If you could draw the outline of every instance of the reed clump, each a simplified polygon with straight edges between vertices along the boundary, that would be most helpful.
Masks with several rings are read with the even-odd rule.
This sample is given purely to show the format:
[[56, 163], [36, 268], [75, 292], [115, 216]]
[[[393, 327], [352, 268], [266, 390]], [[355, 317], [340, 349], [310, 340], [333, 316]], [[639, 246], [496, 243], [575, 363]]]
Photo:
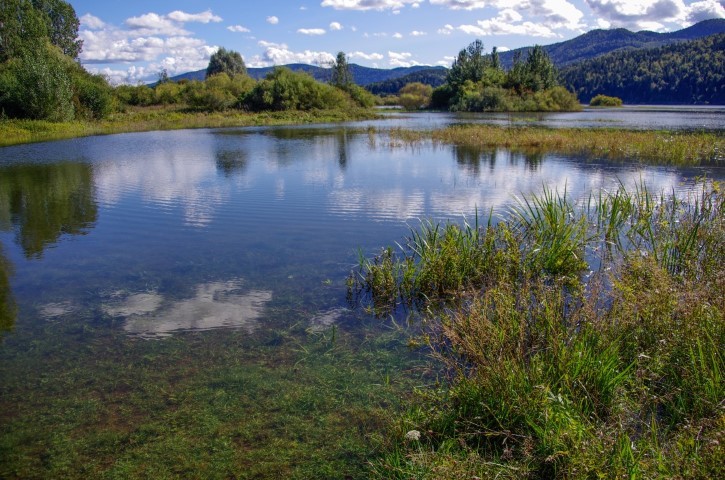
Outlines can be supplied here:
[[473, 125], [456, 125], [426, 132], [415, 132], [403, 129], [391, 129], [389, 135], [394, 142], [413, 143], [428, 140], [438, 143], [481, 148], [493, 148], [497, 147], [518, 150], [537, 150], [573, 154], [583, 154], [617, 160], [625, 159], [664, 164], [683, 164], [723, 160], [723, 136], [714, 133], [702, 132], [643, 131], [616, 129], [521, 127], [509, 127], [471, 124]]
[[[703, 183], [697, 193], [681, 199], [672, 194], [653, 195], [642, 184], [633, 191], [604, 192], [578, 203], [551, 191], [520, 201], [509, 215], [481, 226], [423, 223], [396, 252], [389, 250], [387, 262], [396, 286], [396, 303], [415, 301], [429, 311], [423, 338], [445, 373], [438, 387], [421, 389], [373, 468], [375, 476], [389, 478], [574, 478], [619, 477], [722, 478], [725, 434], [725, 393], [722, 348], [725, 343], [725, 266], [725, 197], [718, 183]], [[353, 274], [362, 293], [373, 288], [365, 260]], [[404, 435], [412, 429], [422, 433], [414, 442]]]

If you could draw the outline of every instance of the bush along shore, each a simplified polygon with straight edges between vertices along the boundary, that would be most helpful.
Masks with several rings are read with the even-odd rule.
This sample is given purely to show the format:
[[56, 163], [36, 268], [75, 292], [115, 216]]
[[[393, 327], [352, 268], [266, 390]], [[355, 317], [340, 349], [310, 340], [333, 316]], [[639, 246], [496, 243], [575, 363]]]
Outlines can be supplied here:
[[377, 313], [384, 316], [402, 303], [426, 312], [420, 343], [431, 351], [442, 373], [437, 387], [421, 387], [372, 469], [378, 478], [722, 478], [725, 474], [725, 401], [723, 349], [725, 342], [725, 219], [723, 185], [704, 181], [690, 196], [654, 195], [642, 184], [631, 192], [624, 188], [591, 196], [588, 201], [574, 202], [565, 195], [552, 191], [520, 200], [506, 217], [483, 225], [423, 222], [399, 248], [386, 248], [372, 259], [361, 258], [360, 266], [350, 274], [349, 287]]

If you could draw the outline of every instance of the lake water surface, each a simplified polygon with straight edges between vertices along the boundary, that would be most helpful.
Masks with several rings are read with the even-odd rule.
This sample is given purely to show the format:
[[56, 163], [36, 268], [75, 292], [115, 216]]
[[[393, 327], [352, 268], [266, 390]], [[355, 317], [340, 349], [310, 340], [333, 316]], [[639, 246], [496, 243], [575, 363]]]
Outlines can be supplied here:
[[[725, 179], [723, 164], [678, 168], [551, 154], [525, 155], [504, 150], [480, 151], [424, 144], [407, 148], [389, 145], [384, 135], [369, 134], [359, 127], [400, 125], [421, 128], [473, 120], [469, 117], [423, 114], [419, 116], [395, 115], [392, 120], [330, 126], [176, 131], [125, 134], [0, 148], [0, 301], [4, 302], [0, 351], [0, 435], [0, 457], [22, 450], [27, 457], [0, 460], [0, 477], [22, 477], [22, 464], [31, 472], [58, 473], [60, 453], [51, 454], [48, 466], [33, 457], [54, 450], [57, 434], [82, 452], [93, 451], [70, 440], [108, 427], [112, 413], [122, 418], [140, 405], [129, 392], [147, 391], [150, 375], [171, 391], [179, 380], [179, 365], [194, 359], [204, 366], [185, 370], [184, 379], [191, 382], [225, 367], [230, 358], [213, 352], [233, 348], [252, 365], [257, 347], [287, 368], [304, 348], [304, 343], [322, 335], [349, 335], [351, 352], [386, 327], [346, 299], [345, 278], [357, 261], [359, 250], [367, 255], [402, 238], [421, 218], [460, 221], [482, 212], [505, 213], [517, 196], [540, 192], [545, 185], [584, 199], [590, 192], [645, 181], [651, 191], [686, 192], [697, 176]], [[657, 126], [661, 128], [725, 129], [723, 110], [704, 110], [661, 114], [637, 111], [616, 121], [607, 113], [583, 112], [578, 119], [582, 125]], [[52, 417], [55, 412], [81, 408], [71, 398], [74, 384], [95, 400], [87, 423]], [[124, 453], [106, 454], [93, 472], [113, 472]], [[120, 386], [111, 379], [98, 380], [100, 370], [115, 372], [121, 364], [129, 373]], [[556, 115], [539, 119], [545, 124], [575, 126], [571, 117]], [[473, 121], [512, 122], [511, 117], [491, 116]], [[140, 423], [120, 419], [126, 431], [138, 431]], [[153, 358], [159, 359], [151, 371], [134, 372]], [[79, 458], [72, 458], [66, 467], [77, 477]], [[238, 461], [244, 463], [243, 448], [231, 447]], [[321, 386], [317, 391], [321, 399], [329, 394]], [[381, 367], [369, 365], [375, 376]], [[157, 415], [170, 415], [164, 406]]]

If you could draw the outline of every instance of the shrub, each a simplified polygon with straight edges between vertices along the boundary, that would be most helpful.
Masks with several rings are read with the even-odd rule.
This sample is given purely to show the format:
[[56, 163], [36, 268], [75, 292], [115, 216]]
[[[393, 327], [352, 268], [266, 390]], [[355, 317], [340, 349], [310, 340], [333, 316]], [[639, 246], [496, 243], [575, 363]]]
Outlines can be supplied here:
[[594, 106], [615, 107], [622, 106], [623, 102], [621, 98], [609, 96], [599, 94], [592, 98], [590, 102], [590, 106]]
[[400, 105], [409, 110], [418, 110], [427, 107], [431, 102], [431, 100], [433, 89], [430, 85], [426, 85], [419, 82], [415, 82], [407, 84], [399, 90], [400, 99]]

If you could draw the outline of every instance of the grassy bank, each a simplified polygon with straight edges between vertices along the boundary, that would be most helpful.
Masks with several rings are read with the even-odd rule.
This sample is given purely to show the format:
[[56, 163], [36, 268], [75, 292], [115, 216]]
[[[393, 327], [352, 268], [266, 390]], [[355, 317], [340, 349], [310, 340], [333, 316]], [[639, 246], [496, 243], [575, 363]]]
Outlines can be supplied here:
[[698, 132], [675, 132], [588, 128], [507, 127], [486, 125], [453, 126], [431, 131], [417, 131], [401, 129], [392, 129], [389, 134], [392, 142], [411, 144], [428, 140], [438, 143], [474, 148], [494, 148], [501, 147], [516, 150], [556, 152], [568, 154], [583, 154], [612, 159], [639, 159], [643, 161], [667, 164], [684, 164], [710, 160], [721, 161], [725, 158], [725, 146], [722, 135], [714, 133]]
[[37, 120], [0, 120], [0, 147], [18, 144], [117, 133], [180, 129], [303, 124], [349, 121], [376, 118], [377, 114], [370, 110], [363, 109], [353, 110], [331, 110], [289, 111], [250, 113], [237, 111], [219, 112], [192, 112], [176, 108], [146, 107], [131, 109], [126, 112], [114, 114], [103, 120], [90, 121], [53, 122]]
[[426, 332], [418, 341], [428, 346], [448, 379], [438, 388], [421, 388], [373, 471], [378, 478], [722, 478], [725, 474], [725, 393], [723, 347], [725, 343], [725, 196], [719, 184], [708, 184], [687, 199], [652, 194], [642, 186], [635, 191], [603, 192], [578, 205], [556, 191], [523, 200], [497, 225], [421, 224], [399, 249], [388, 248], [372, 259], [363, 259], [348, 284], [360, 296], [370, 295], [371, 307], [383, 315], [402, 302], [429, 312]]

